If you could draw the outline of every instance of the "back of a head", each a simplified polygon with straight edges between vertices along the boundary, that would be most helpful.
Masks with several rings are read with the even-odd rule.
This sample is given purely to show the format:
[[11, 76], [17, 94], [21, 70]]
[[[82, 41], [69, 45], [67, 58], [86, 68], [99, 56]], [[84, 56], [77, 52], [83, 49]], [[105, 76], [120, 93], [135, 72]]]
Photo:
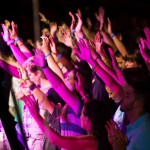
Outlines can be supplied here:
[[92, 94], [92, 70], [87, 62], [83, 60], [79, 61], [81, 62], [76, 62], [75, 65], [75, 69], [74, 70], [75, 72], [79, 72], [83, 77], [85, 82], [84, 83], [84, 87], [87, 93], [91, 96]]
[[84, 114], [86, 117], [87, 115], [90, 120], [91, 120], [92, 124], [93, 135], [95, 135], [98, 139], [100, 142], [100, 147], [102, 147], [102, 149], [109, 149], [107, 150], [111, 149], [111, 147], [108, 141], [107, 132], [105, 126], [108, 120], [112, 119], [112, 114], [113, 116], [111, 109], [110, 111], [110, 107], [103, 101], [99, 101], [94, 99], [91, 100], [86, 103], [85, 102], [84, 109]]

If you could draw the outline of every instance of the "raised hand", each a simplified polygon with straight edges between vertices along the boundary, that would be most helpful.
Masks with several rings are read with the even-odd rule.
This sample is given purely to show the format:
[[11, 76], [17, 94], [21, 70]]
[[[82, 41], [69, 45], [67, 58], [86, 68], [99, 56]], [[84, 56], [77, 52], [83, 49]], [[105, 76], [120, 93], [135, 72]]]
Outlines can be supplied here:
[[119, 128], [117, 124], [117, 123], [112, 120], [108, 121], [105, 127], [106, 127], [108, 134], [108, 139], [110, 143], [115, 150], [126, 150], [126, 146], [128, 142], [127, 136], [122, 133], [122, 132]]
[[40, 116], [39, 112], [39, 108], [38, 101], [37, 102], [34, 96], [35, 95], [30, 94], [32, 95], [29, 95], [24, 97], [24, 101], [30, 112], [33, 117], [39, 117]]
[[58, 28], [57, 23], [55, 22], [51, 22], [50, 25], [50, 33], [53, 38]]
[[9, 29], [7, 28], [8, 27], [3, 24], [1, 24], [3, 31], [2, 33], [1, 31], [1, 35], [2, 35], [4, 41], [9, 45], [9, 42], [13, 40], [11, 39]]
[[58, 51], [57, 53], [56, 45], [53, 38], [50, 36], [49, 41], [50, 39], [50, 44], [51, 52], [56, 55], [57, 55]]
[[81, 37], [79, 36], [83, 37], [82, 28], [83, 21], [82, 20], [81, 16], [81, 12], [78, 8], [78, 13], [77, 11], [76, 15], [78, 19], [78, 22], [76, 26], [75, 30], [77, 33], [79, 37]]
[[72, 19], [70, 28], [72, 32], [74, 29], [75, 31], [75, 26], [76, 24], [74, 14], [73, 16], [72, 12], [69, 12], [69, 16], [70, 15]]
[[104, 21], [105, 9], [103, 7], [99, 7], [98, 13], [95, 13], [95, 16], [98, 22], [99, 20], [100, 24], [100, 29], [99, 27], [100, 31], [103, 29]]
[[39, 12], [39, 16], [41, 17], [40, 20], [45, 23], [48, 24], [50, 23], [48, 19], [47, 19], [43, 13]]
[[146, 40], [145, 40], [142, 38], [140, 38], [140, 45], [139, 43], [140, 52], [145, 61], [148, 62], [150, 61], [150, 57], [147, 50], [148, 50], [147, 47]]
[[46, 64], [45, 56], [43, 52], [39, 49], [36, 49], [35, 52], [35, 63], [37, 66], [44, 67]]
[[109, 18], [107, 18], [108, 23], [107, 27], [107, 31], [109, 35], [112, 35], [113, 31], [112, 30], [112, 26], [111, 22]]
[[41, 50], [45, 55], [49, 53], [50, 51], [51, 53], [50, 45], [50, 41], [48, 37], [44, 36], [40, 37], [42, 38], [42, 44], [40, 50], [41, 48]]
[[107, 55], [105, 51], [104, 52], [103, 43], [104, 45], [103, 38], [102, 40], [99, 30], [95, 36], [95, 38], [94, 43], [95, 41], [95, 46], [97, 53], [99, 53], [100, 56], [106, 58], [107, 58]]
[[14, 23], [14, 21], [11, 22], [12, 29], [13, 30], [9, 29], [12, 39], [14, 39], [14, 40], [18, 38], [19, 36], [18, 29], [18, 25]]
[[79, 48], [80, 49], [75, 49], [75, 52], [80, 59], [85, 60], [88, 62], [89, 61], [92, 59], [90, 45], [88, 40], [80, 39], [79, 43], [78, 41], [77, 44]]
[[143, 29], [146, 37], [145, 43], [146, 43], [148, 49], [150, 50], [150, 29], [147, 27], [146, 27]]

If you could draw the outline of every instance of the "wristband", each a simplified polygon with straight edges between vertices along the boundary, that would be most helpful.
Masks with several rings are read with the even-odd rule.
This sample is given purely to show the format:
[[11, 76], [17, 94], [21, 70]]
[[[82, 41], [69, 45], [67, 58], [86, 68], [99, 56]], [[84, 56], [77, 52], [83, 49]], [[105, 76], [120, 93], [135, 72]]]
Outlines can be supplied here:
[[115, 32], [114, 34], [113, 32], [111, 35], [112, 40], [114, 36], [116, 36]]
[[22, 39], [19, 37], [15, 39], [15, 43], [16, 43], [20, 40]]
[[57, 58], [59, 59], [62, 58], [63, 54], [59, 54]]
[[7, 45], [10, 46], [12, 44], [14, 44], [14, 40], [9, 40], [8, 42], [7, 40]]
[[97, 72], [100, 68], [99, 64], [98, 67], [97, 65], [94, 69], [94, 72]]
[[29, 87], [29, 88], [32, 92], [36, 87], [36, 86], [32, 81], [32, 83]]
[[94, 59], [96, 62], [99, 57], [100, 59], [100, 56], [98, 56]]
[[53, 52], [49, 52], [46, 56], [45, 54], [45, 59], [48, 59], [46, 58], [52, 54], [52, 53]]
[[25, 80], [29, 80], [29, 78], [30, 77], [26, 76], [22, 79]]

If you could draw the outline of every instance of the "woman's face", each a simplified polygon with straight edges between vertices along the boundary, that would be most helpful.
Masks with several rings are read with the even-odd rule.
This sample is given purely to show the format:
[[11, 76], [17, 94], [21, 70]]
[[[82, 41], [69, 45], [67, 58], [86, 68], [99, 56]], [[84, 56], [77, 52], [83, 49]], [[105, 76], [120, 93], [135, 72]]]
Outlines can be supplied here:
[[64, 82], [66, 86], [67, 86], [70, 91], [74, 91], [75, 87], [74, 83], [75, 79], [74, 80], [75, 76], [74, 71], [73, 70], [69, 72], [66, 77]]
[[113, 99], [115, 102], [115, 103], [119, 103], [120, 102], [122, 98], [112, 90], [107, 86], [105, 86], [107, 93], [108, 91], [109, 98]]
[[131, 62], [133, 61], [126, 61], [125, 64], [125, 68], [133, 68], [138, 67], [138, 65], [135, 61]]
[[84, 114], [84, 107], [83, 107], [80, 118], [81, 122], [81, 127], [87, 131], [89, 134], [91, 132], [92, 128], [92, 123], [89, 119], [87, 115], [86, 117]]

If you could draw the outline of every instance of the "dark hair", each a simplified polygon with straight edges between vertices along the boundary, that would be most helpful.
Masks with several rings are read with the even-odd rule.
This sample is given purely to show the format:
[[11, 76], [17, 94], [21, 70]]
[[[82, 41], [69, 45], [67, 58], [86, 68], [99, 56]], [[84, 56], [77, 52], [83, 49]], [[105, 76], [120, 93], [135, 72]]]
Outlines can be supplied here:
[[148, 69], [144, 60], [139, 50], [140, 49], [134, 49], [129, 52], [128, 53], [128, 54], [125, 58], [126, 61], [129, 61], [134, 62], [134, 61], [138, 64], [140, 68], [146, 69], [148, 72]]
[[103, 101], [99, 101], [95, 99], [93, 99], [85, 103], [84, 108], [84, 112], [83, 112], [85, 116], [86, 116], [91, 120], [92, 124], [92, 129], [93, 135], [95, 135], [99, 141], [100, 142], [100, 146], [104, 149], [108, 149], [107, 150], [111, 148], [111, 147], [108, 140], [107, 131], [105, 127], [106, 123], [111, 119], [112, 119], [112, 113], [109, 106]]
[[71, 57], [72, 49], [64, 44], [65, 43], [60, 42], [56, 42], [56, 49], [57, 49], [59, 53], [63, 54], [64, 58], [65, 57], [70, 61], [71, 61]]
[[134, 89], [135, 95], [137, 98], [137, 99], [142, 101], [144, 108], [143, 106], [144, 110], [142, 111], [146, 112], [150, 112], [149, 110], [150, 106], [150, 77], [148, 73], [147, 75], [147, 71], [146, 73], [142, 68], [126, 68], [128, 69], [124, 69], [123, 72], [125, 78], [128, 84]]
[[[74, 72], [76, 75], [76, 72], [79, 72], [83, 77], [85, 82], [84, 83], [84, 87], [87, 94], [88, 92], [89, 96], [92, 96], [92, 70], [89, 65], [85, 60], [81, 60], [80, 62], [75, 62], [74, 66], [75, 64]], [[77, 80], [77, 77], [75, 76], [75, 80]]]

